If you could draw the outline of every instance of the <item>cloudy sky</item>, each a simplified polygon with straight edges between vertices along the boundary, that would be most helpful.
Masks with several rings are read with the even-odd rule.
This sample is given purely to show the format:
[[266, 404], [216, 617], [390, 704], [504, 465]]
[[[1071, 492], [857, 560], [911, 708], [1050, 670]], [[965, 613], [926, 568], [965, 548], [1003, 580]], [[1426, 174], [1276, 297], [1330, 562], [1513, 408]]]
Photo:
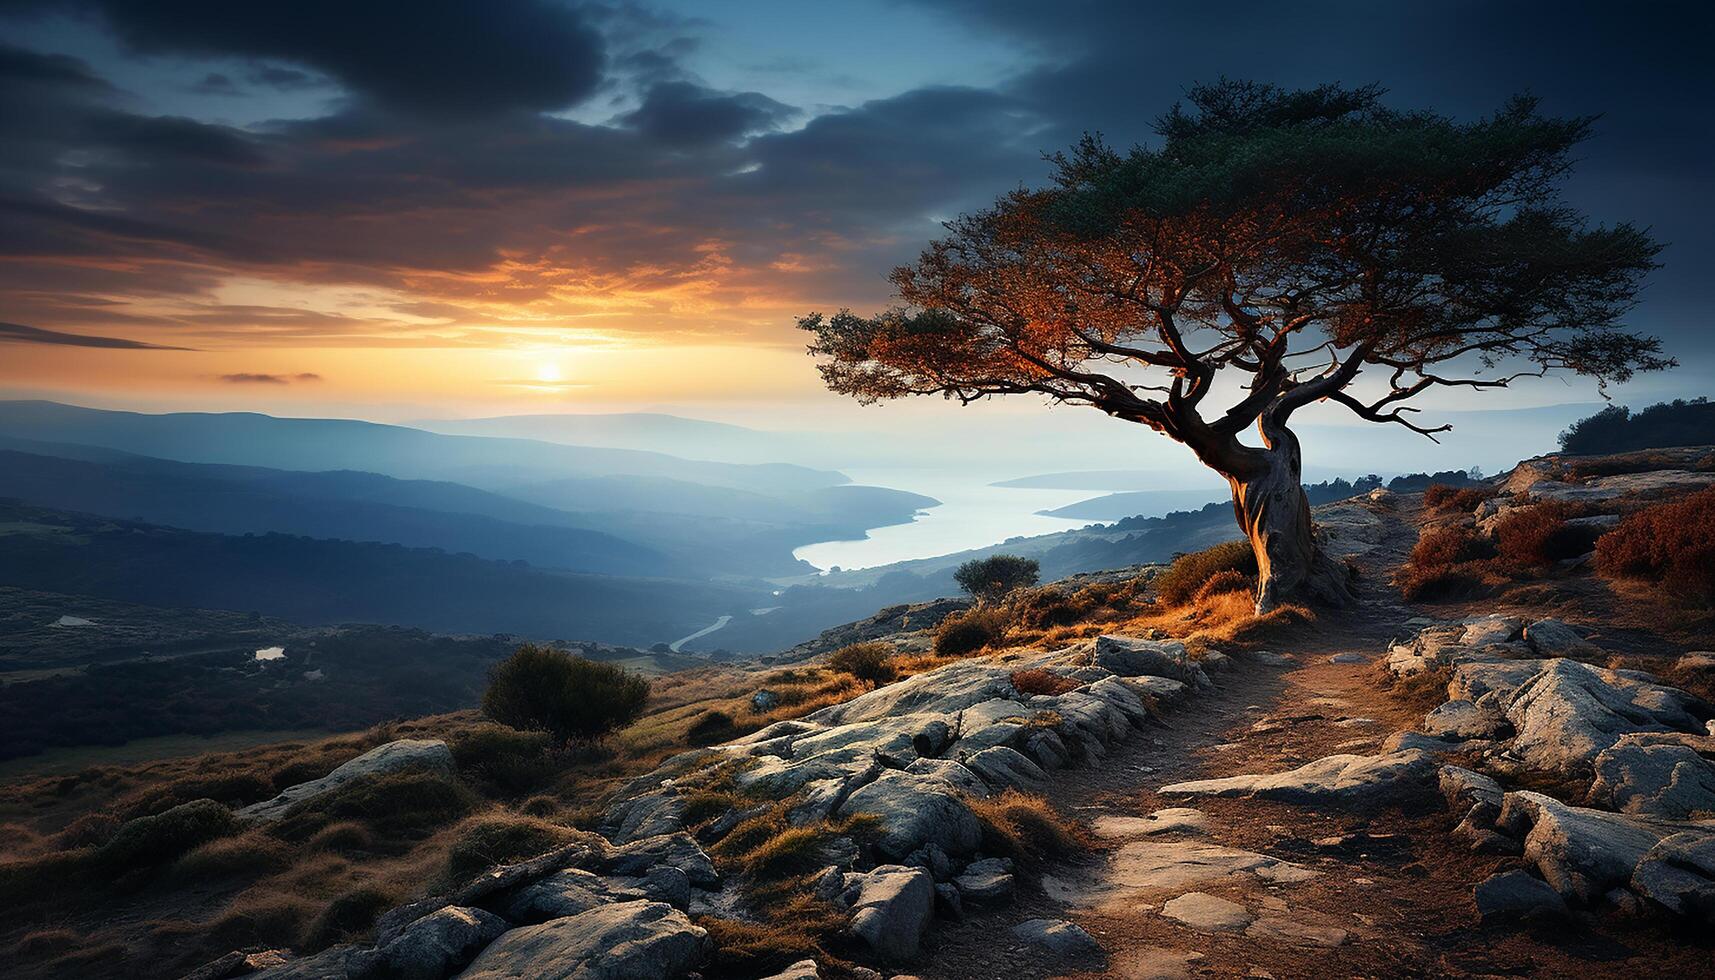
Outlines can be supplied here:
[[[1629, 400], [1706, 392], [1715, 373], [1715, 344], [1700, 302], [1714, 250], [1709, 6], [1700, 3], [1470, 2], [1172, 3], [989, 0], [651, 3], [268, 0], [0, 0], [0, 392], [112, 405], [223, 408], [396, 417], [663, 406], [709, 414], [784, 406], [829, 407], [791, 321], [806, 310], [884, 305], [886, 269], [914, 255], [947, 218], [1045, 172], [1040, 156], [1091, 129], [1120, 144], [1140, 140], [1190, 83], [1226, 75], [1295, 85], [1381, 82], [1393, 103], [1475, 117], [1522, 90], [1542, 96], [1548, 113], [1601, 115], [1568, 194], [1597, 221], [1636, 220], [1670, 245], [1634, 319], [1685, 365], [1621, 390]], [[1593, 387], [1555, 383], [1505, 395], [1517, 405], [1591, 400]]]

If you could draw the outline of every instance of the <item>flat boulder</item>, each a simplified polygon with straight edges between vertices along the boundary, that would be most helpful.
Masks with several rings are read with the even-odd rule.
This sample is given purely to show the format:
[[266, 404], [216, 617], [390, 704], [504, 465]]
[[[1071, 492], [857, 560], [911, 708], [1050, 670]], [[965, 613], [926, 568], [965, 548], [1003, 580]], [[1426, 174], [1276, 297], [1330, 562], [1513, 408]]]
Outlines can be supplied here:
[[360, 780], [404, 771], [423, 770], [450, 775], [454, 769], [453, 755], [444, 741], [432, 739], [401, 739], [379, 746], [345, 763], [321, 778], [290, 786], [271, 799], [247, 806], [235, 812], [239, 819], [271, 822], [280, 820], [295, 805], [320, 796]]
[[1049, 784], [1048, 776], [1038, 765], [1016, 750], [1002, 746], [995, 746], [980, 751], [964, 759], [964, 765], [982, 779], [989, 788], [998, 793], [1010, 787], [1029, 793], [1041, 794], [1047, 791]]
[[1708, 925], [1715, 925], [1715, 830], [1673, 834], [1665, 838], [1649, 851], [1639, 863], [1631, 878], [1631, 889], [1656, 905], [1674, 914], [1688, 917]]
[[964, 903], [981, 904], [994, 904], [1003, 903], [1011, 899], [1014, 886], [1013, 861], [1005, 858], [990, 858], [970, 863], [953, 881]]
[[683, 872], [692, 886], [708, 889], [719, 888], [721, 879], [710, 858], [688, 833], [678, 832], [638, 840], [610, 850], [602, 858], [602, 870], [607, 873], [628, 876], [641, 876], [657, 865], [671, 866]]
[[1183, 643], [1176, 641], [1153, 640], [1117, 635], [1102, 635], [1095, 641], [1092, 662], [1122, 677], [1153, 676], [1164, 677], [1197, 688], [1204, 688], [1212, 686], [1203, 668], [1189, 656]]
[[1246, 775], [1171, 784], [1158, 791], [1165, 795], [1192, 795], [1267, 799], [1309, 806], [1328, 806], [1362, 808], [1404, 802], [1434, 794], [1438, 781], [1437, 764], [1430, 754], [1414, 748], [1377, 756], [1333, 755], [1283, 773]]
[[1516, 791], [1507, 794], [1496, 826], [1509, 834], [1523, 837], [1523, 859], [1535, 867], [1544, 880], [1569, 902], [1592, 904], [1613, 888], [1629, 883], [1638, 865], [1653, 848], [1683, 825], [1568, 805], [1536, 792]]
[[1240, 904], [1201, 892], [1190, 892], [1168, 901], [1161, 907], [1161, 914], [1190, 928], [1204, 932], [1241, 932], [1257, 918]]
[[1535, 621], [1524, 628], [1524, 639], [1539, 656], [1548, 658], [1595, 654], [1599, 652], [1598, 648], [1572, 627], [1557, 619], [1548, 618]]
[[936, 896], [933, 878], [924, 869], [893, 865], [882, 865], [865, 874], [846, 876], [846, 892], [851, 912], [849, 931], [884, 960], [897, 962], [915, 957], [932, 917]]
[[682, 976], [698, 966], [711, 952], [707, 932], [693, 923], [682, 913], [663, 903], [635, 901], [612, 904], [537, 925], [510, 930], [491, 943], [459, 977], [464, 980], [653, 980]]
[[1513, 920], [1532, 920], [1563, 917], [1567, 912], [1566, 904], [1559, 892], [1545, 882], [1520, 869], [1490, 876], [1474, 888], [1474, 900], [1481, 919], [1486, 923]]
[[396, 980], [439, 980], [452, 975], [469, 963], [480, 951], [509, 928], [509, 924], [500, 917], [479, 909], [450, 906], [416, 920], [397, 937], [376, 951], [378, 962], [384, 965], [385, 975]]
[[881, 822], [881, 837], [876, 843], [877, 850], [887, 857], [898, 861], [928, 843], [934, 843], [947, 855], [960, 856], [974, 853], [981, 843], [982, 829], [976, 817], [959, 798], [959, 790], [953, 785], [938, 778], [891, 770], [851, 794], [839, 811], [845, 815], [873, 813]]
[[1491, 737], [1507, 728], [1509, 724], [1505, 715], [1493, 707], [1479, 706], [1468, 700], [1456, 699], [1444, 703], [1427, 714], [1423, 724], [1423, 732], [1435, 738], [1462, 740]]
[[1590, 799], [1624, 812], [1680, 821], [1715, 816], [1715, 737], [1672, 733], [1628, 733], [1597, 755], [1594, 762], [1595, 777], [1590, 790]]
[[1688, 693], [1646, 680], [1647, 675], [1603, 669], [1568, 659], [1543, 660], [1540, 670], [1505, 701], [1502, 709], [1516, 732], [1508, 751], [1532, 769], [1583, 777], [1592, 775], [1595, 757], [1630, 732], [1703, 732], [1712, 708]]
[[1062, 957], [1097, 957], [1103, 954], [1101, 946], [1089, 933], [1077, 925], [1064, 920], [1043, 918], [1027, 920], [1014, 926], [1012, 932], [1015, 937], [1026, 943], [1047, 949]]

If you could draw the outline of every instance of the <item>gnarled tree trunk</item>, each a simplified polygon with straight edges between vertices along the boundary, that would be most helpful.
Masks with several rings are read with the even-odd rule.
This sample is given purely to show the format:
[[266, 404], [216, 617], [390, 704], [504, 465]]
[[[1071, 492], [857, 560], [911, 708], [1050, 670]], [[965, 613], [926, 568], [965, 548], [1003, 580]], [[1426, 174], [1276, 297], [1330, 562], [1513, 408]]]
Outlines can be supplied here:
[[1218, 466], [1230, 482], [1236, 519], [1251, 544], [1258, 565], [1257, 614], [1267, 613], [1289, 599], [1302, 598], [1330, 605], [1344, 605], [1353, 598], [1348, 567], [1323, 553], [1315, 538], [1309, 505], [1302, 484], [1301, 448], [1295, 434], [1266, 412], [1260, 426], [1265, 444], [1263, 450], [1245, 448], [1222, 454], [1241, 465]]

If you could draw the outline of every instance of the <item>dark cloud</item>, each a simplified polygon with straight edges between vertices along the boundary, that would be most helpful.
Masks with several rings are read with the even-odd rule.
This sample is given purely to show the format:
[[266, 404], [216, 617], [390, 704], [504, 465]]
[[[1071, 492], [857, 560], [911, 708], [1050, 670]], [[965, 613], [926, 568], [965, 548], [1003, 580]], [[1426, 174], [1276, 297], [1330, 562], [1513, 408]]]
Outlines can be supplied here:
[[230, 77], [222, 73], [211, 72], [195, 85], [191, 86], [191, 90], [200, 94], [227, 96], [234, 96], [242, 94], [237, 86]]
[[166, 346], [119, 338], [67, 333], [0, 321], [0, 343], [16, 343], [112, 349], [186, 351], [192, 348]]
[[247, 79], [255, 84], [269, 87], [281, 91], [293, 91], [316, 87], [323, 84], [321, 80], [303, 71], [275, 66], [262, 66], [249, 74]]
[[73, 10], [93, 7], [126, 45], [141, 53], [267, 59], [308, 66], [333, 76], [355, 92], [395, 106], [436, 113], [476, 113], [510, 110], [549, 110], [575, 104], [591, 94], [600, 82], [604, 55], [602, 40], [573, 5], [549, 0], [363, 0], [265, 0], [236, 4], [223, 0], [36, 0], [12, 6]]
[[248, 373], [235, 373], [219, 375], [219, 380], [232, 384], [251, 384], [284, 385], [296, 382], [318, 382], [322, 380], [321, 375], [306, 372], [294, 374]]
[[637, 109], [621, 117], [622, 124], [632, 127], [651, 139], [672, 146], [694, 146], [737, 139], [774, 128], [796, 114], [796, 110], [756, 92], [720, 93], [683, 80], [652, 85]]

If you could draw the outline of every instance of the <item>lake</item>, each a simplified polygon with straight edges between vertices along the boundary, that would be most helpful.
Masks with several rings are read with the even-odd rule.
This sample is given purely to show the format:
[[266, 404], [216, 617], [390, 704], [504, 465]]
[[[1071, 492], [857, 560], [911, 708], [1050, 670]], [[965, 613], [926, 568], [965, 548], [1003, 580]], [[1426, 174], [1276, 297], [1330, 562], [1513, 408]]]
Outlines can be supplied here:
[[795, 548], [794, 556], [819, 568], [858, 569], [935, 556], [991, 545], [1016, 536], [1042, 534], [1084, 526], [1091, 521], [1044, 517], [1034, 513], [1098, 496], [1102, 491], [993, 487], [990, 483], [1022, 475], [1017, 472], [975, 475], [965, 471], [914, 470], [845, 470], [855, 484], [880, 486], [927, 495], [942, 501], [942, 505], [923, 511], [913, 522], [870, 530], [864, 539], [820, 542]]

